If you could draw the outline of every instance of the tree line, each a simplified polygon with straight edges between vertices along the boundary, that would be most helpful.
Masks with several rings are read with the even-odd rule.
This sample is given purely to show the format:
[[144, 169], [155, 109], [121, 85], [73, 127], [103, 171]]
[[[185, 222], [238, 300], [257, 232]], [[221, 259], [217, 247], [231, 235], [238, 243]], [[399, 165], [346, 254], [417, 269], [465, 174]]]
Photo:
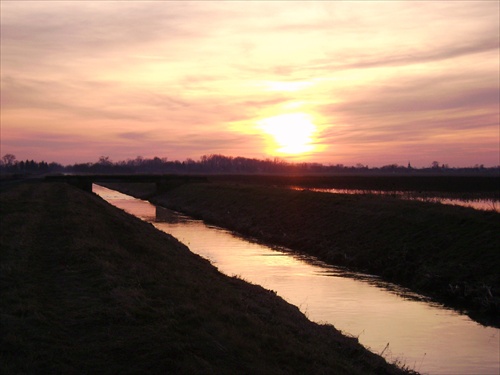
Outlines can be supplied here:
[[101, 156], [97, 162], [79, 163], [65, 166], [55, 162], [48, 163], [44, 161], [39, 162], [32, 160], [17, 160], [14, 154], [5, 154], [0, 160], [0, 173], [4, 175], [31, 175], [55, 173], [69, 173], [96, 174], [103, 173], [107, 174], [150, 173], [175, 174], [189, 173], [266, 174], [322, 174], [345, 173], [419, 173], [423, 172], [430, 173], [476, 173], [499, 174], [500, 166], [489, 168], [480, 165], [464, 168], [452, 168], [445, 164], [433, 161], [429, 167], [421, 168], [414, 168], [409, 163], [405, 166], [394, 164], [371, 168], [361, 163], [354, 166], [346, 166], [342, 164], [326, 165], [319, 163], [291, 163], [280, 158], [266, 159], [259, 159], [240, 157], [233, 157], [216, 154], [204, 155], [197, 161], [188, 158], [184, 161], [156, 157], [150, 158], [145, 158], [141, 156], [123, 161], [114, 162], [107, 156]]

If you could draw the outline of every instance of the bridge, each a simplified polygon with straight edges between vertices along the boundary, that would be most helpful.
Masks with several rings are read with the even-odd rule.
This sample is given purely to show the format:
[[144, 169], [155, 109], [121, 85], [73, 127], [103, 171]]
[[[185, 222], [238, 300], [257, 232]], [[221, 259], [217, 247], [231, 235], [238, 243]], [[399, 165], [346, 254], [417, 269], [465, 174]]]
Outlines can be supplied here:
[[180, 175], [140, 174], [92, 174], [78, 175], [69, 174], [65, 175], [50, 175], [45, 177], [45, 181], [50, 182], [63, 182], [68, 183], [81, 189], [92, 193], [92, 184], [102, 182], [108, 182], [117, 183], [121, 182], [134, 183], [155, 183], [157, 191], [165, 191], [186, 183], [207, 182], [207, 178], [203, 176], [187, 175]]

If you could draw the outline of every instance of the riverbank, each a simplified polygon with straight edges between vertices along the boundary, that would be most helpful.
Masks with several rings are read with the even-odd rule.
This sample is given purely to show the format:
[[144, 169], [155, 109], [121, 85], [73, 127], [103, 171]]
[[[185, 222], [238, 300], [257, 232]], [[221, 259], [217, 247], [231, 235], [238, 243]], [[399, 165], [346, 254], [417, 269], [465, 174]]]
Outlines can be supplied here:
[[389, 196], [328, 194], [309, 191], [296, 191], [280, 187], [223, 181], [216, 181], [211, 183], [182, 185], [163, 193], [156, 193], [151, 185], [121, 185], [120, 190], [139, 197], [147, 198], [154, 203], [182, 212], [270, 244], [281, 245], [297, 251], [313, 255], [329, 263], [379, 275], [386, 279], [433, 297], [453, 307], [466, 309], [473, 318], [485, 324], [498, 326], [500, 306], [500, 255], [498, 251], [500, 247], [500, 214], [432, 203], [402, 200]]
[[0, 373], [141, 373], [232, 374], [236, 373], [281, 374], [326, 373], [347, 374], [400, 374], [405, 373], [362, 347], [356, 339], [344, 336], [333, 327], [310, 322], [299, 310], [271, 292], [235, 277], [228, 277], [218, 272], [209, 262], [194, 254], [172, 237], [157, 230], [152, 226], [113, 207], [97, 197], [61, 183], [33, 183], [9, 187], [0, 194], [1, 226], [0, 320], [2, 329], [0, 340]]

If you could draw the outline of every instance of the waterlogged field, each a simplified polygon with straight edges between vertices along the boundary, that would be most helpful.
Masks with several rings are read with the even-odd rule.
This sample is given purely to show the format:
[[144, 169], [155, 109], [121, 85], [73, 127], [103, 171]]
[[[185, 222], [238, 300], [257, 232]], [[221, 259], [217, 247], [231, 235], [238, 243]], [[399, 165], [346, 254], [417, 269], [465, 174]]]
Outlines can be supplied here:
[[350, 189], [324, 188], [308, 188], [296, 186], [291, 186], [290, 189], [297, 190], [308, 190], [318, 192], [337, 194], [370, 195], [386, 195], [400, 199], [413, 200], [450, 205], [454, 205], [472, 208], [485, 211], [493, 211], [500, 212], [500, 199], [492, 197], [487, 198], [488, 195], [478, 193], [474, 194], [469, 194], [429, 192], [403, 191], [366, 190]]
[[448, 174], [422, 175], [416, 174], [396, 175], [392, 174], [386, 175], [375, 174], [353, 175], [345, 175], [219, 175], [209, 177], [212, 182], [234, 183], [270, 186], [297, 186], [308, 188], [346, 189], [364, 191], [394, 191], [417, 192], [434, 195], [460, 194], [466, 197], [472, 195], [479, 197], [500, 199], [500, 175], [460, 175]]

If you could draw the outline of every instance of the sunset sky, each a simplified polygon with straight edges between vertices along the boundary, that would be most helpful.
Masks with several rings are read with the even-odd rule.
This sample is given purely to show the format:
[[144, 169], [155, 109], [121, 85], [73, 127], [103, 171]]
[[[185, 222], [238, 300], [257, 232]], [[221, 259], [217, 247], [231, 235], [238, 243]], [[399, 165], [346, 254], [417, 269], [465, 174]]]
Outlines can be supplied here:
[[31, 159], [69, 163], [97, 161], [100, 156], [109, 156], [112, 161], [159, 156], [172, 160], [199, 159], [202, 155], [217, 154], [263, 159], [277, 157], [290, 161], [303, 161], [333, 164], [381, 166], [392, 163], [425, 167], [436, 161], [454, 166], [499, 165], [500, 119], [500, 3], [496, 1], [90, 1], [21, 1], [1, 0], [1, 155], [12, 153], [20, 160]]

